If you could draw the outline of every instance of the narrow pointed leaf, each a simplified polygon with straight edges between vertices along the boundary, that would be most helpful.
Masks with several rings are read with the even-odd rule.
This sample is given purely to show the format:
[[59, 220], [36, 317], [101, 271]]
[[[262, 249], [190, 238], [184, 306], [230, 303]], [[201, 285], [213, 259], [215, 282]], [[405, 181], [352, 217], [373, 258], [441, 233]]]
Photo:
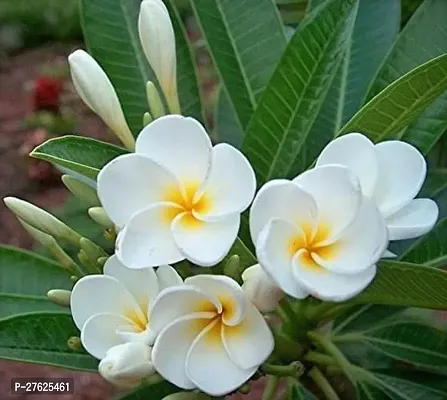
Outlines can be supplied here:
[[62, 137], [51, 139], [34, 149], [30, 155], [35, 158], [41, 159], [52, 163], [58, 166], [65, 167], [82, 175], [88, 178], [95, 179], [101, 168], [111, 160], [120, 155], [128, 153], [128, 151], [120, 147], [93, 139], [84, 137], [67, 135]]
[[387, 87], [364, 106], [341, 130], [340, 134], [352, 132], [362, 132], [375, 142], [394, 136], [411, 123], [439, 96], [447, 90], [447, 54], [429, 61], [411, 71]]
[[221, 83], [231, 103], [241, 129], [246, 127], [255, 107], [259, 97], [270, 77], [277, 60], [285, 48], [286, 40], [280, 19], [273, 1], [269, 0], [240, 0], [236, 2], [227, 0], [191, 0], [190, 2], [220, 77]]
[[392, 261], [381, 261], [379, 265], [377, 274], [374, 280], [366, 290], [356, 297], [349, 301], [350, 304], [378, 304], [447, 310], [447, 272], [439, 269], [402, 262]]
[[[398, 79], [412, 69], [426, 62], [447, 52], [447, 32], [445, 28], [445, 21], [447, 17], [447, 2], [443, 0], [425, 0], [406, 24], [392, 50], [387, 57], [370, 91], [369, 98], [373, 97], [393, 81]], [[395, 135], [416, 146], [426, 155], [447, 128], [447, 94], [441, 94], [423, 113], [418, 119], [411, 123], [409, 127], [401, 132], [396, 132]]]
[[51, 303], [45, 294], [51, 289], [63, 289], [70, 290], [73, 285], [69, 277], [69, 273], [58, 264], [51, 260], [27, 251], [7, 246], [0, 246], [0, 318], [2, 318], [23, 312], [52, 310], [62, 312], [68, 312], [68, 310]]
[[227, 143], [237, 148], [241, 148], [244, 133], [239, 123], [231, 102], [225, 90], [221, 87], [219, 93], [216, 106], [215, 119], [215, 123], [217, 135], [217, 141]]
[[0, 358], [28, 362], [57, 366], [72, 369], [78, 369], [92, 371], [97, 371], [97, 367], [98, 361], [83, 351], [75, 351], [68, 348], [67, 341], [71, 336], [79, 336], [79, 332], [73, 323], [71, 315], [60, 313], [43, 312], [41, 313], [31, 313], [21, 314], [0, 320]]
[[242, 148], [254, 167], [260, 185], [273, 178], [285, 177], [294, 166], [317, 114], [320, 109], [346, 47], [353, 26], [357, 2], [352, 0], [329, 0], [325, 5], [315, 10], [311, 17], [301, 24], [289, 43], [264, 93], [247, 129]]
[[363, 103], [370, 83], [377, 71], [389, 49], [396, 39], [400, 26], [400, 0], [380, 0], [372, 2], [368, 0], [360, 0], [353, 32], [343, 61], [340, 65], [321, 109], [309, 135], [309, 139], [306, 145], [306, 157], [302, 158], [302, 171], [312, 163], [327, 143], [335, 137], [341, 128], [355, 113]]
[[421, 191], [418, 197], [425, 198], [432, 198], [440, 194], [447, 189], [447, 168], [433, 168], [428, 171], [427, 178]]

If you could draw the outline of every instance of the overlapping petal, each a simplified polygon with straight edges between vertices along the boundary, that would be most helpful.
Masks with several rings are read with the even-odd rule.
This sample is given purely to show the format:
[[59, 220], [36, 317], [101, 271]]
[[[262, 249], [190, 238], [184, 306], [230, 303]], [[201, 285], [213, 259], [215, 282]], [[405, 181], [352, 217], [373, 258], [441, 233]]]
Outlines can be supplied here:
[[78, 328], [82, 330], [85, 323], [91, 316], [103, 313], [109, 313], [119, 315], [124, 315], [130, 311], [134, 311], [139, 318], [145, 318], [138, 304], [135, 299], [122, 283], [113, 277], [100, 275], [91, 275], [82, 278], [77, 282], [73, 288], [70, 301], [70, 305], [73, 319]]
[[344, 274], [333, 272], [319, 266], [315, 263], [310, 262], [305, 250], [301, 250], [294, 256], [292, 271], [296, 280], [302, 285], [314, 296], [320, 299], [330, 301], [343, 301], [355, 296], [364, 290], [371, 282], [375, 276], [376, 272], [376, 266], [372, 265], [367, 269], [355, 274]]
[[426, 163], [424, 158], [420, 152], [412, 146], [404, 142], [398, 141], [387, 141], [377, 144], [375, 147], [378, 160], [380, 178], [377, 182], [374, 195], [374, 199], [378, 207], [384, 216], [387, 217], [396, 212], [413, 200], [420, 190], [425, 179], [426, 173]]
[[378, 175], [378, 163], [374, 144], [364, 135], [357, 133], [351, 133], [339, 137], [329, 143], [323, 150], [317, 160], [316, 166], [335, 164], [344, 166], [348, 168], [357, 175], [361, 185], [363, 193], [368, 196], [373, 195]]
[[317, 218], [317, 207], [313, 197], [293, 183], [287, 180], [273, 180], [264, 185], [259, 191], [253, 202], [250, 212], [250, 231], [253, 242], [256, 244], [260, 233], [272, 218], [279, 218], [292, 223], [300, 224], [313, 225]]
[[116, 158], [109, 163], [102, 169], [98, 175], [98, 195], [107, 214], [116, 225], [123, 227], [135, 213], [141, 211], [149, 205], [155, 203], [165, 201], [166, 191], [169, 187], [180, 185], [173, 175], [161, 165], [141, 155], [135, 154], [128, 154]]
[[252, 167], [244, 155], [238, 150], [227, 144], [223, 143], [215, 146], [212, 150], [212, 162], [210, 171], [198, 195], [204, 191], [210, 200], [211, 207], [205, 212], [197, 213], [197, 217], [204, 220], [210, 220], [217, 219], [230, 214], [238, 214], [242, 212], [249, 206], [253, 199], [256, 188], [256, 178]]
[[160, 291], [168, 287], [179, 285], [183, 283], [183, 280], [174, 268], [168, 265], [162, 265], [157, 269], [156, 274], [158, 279], [159, 291]]
[[126, 266], [130, 268], [142, 268], [181, 261], [185, 258], [177, 246], [172, 235], [171, 226], [172, 215], [183, 210], [179, 207], [172, 203], [156, 203], [134, 214], [130, 219], [128, 223], [123, 230], [119, 232], [116, 245], [116, 254], [119, 260]]
[[172, 234], [176, 245], [184, 257], [201, 266], [212, 266], [220, 262], [227, 254], [236, 239], [240, 223], [240, 215], [236, 214], [211, 222], [200, 221], [187, 213], [177, 215], [172, 224]]
[[220, 396], [235, 390], [240, 386], [256, 372], [258, 366], [248, 369], [242, 369], [233, 362], [226, 351], [220, 338], [220, 326], [217, 320], [214, 323], [209, 325], [196, 337], [191, 346], [188, 353], [186, 363], [186, 369], [187, 375], [191, 381], [203, 391], [213, 396]]
[[[145, 127], [140, 133], [136, 142], [136, 153], [144, 155], [159, 164], [164, 166], [181, 182], [195, 182], [200, 185], [203, 181], [211, 165], [212, 151], [212, 144], [204, 128], [199, 122], [192, 118], [188, 118], [178, 115], [169, 115], [159, 118]], [[146, 182], [150, 182], [149, 178]]]
[[345, 167], [337, 165], [327, 165], [316, 168], [307, 171], [295, 178], [293, 182], [313, 197], [317, 206], [319, 223], [324, 225], [330, 227], [329, 238], [325, 241], [329, 242], [335, 240], [340, 233], [348, 226], [349, 226], [356, 216], [361, 205], [362, 195], [360, 184], [355, 174]]
[[390, 240], [399, 240], [416, 238], [425, 234], [431, 230], [435, 225], [439, 215], [439, 210], [437, 205], [432, 199], [415, 199], [395, 213], [390, 216], [385, 220], [389, 231]]
[[292, 259], [294, 254], [290, 250], [291, 239], [300, 238], [304, 241], [304, 234], [299, 228], [286, 221], [277, 218], [271, 220], [261, 232], [256, 245], [256, 251], [259, 262], [264, 269], [279, 286], [289, 295], [301, 299], [307, 297], [309, 293], [294, 278], [292, 271]]

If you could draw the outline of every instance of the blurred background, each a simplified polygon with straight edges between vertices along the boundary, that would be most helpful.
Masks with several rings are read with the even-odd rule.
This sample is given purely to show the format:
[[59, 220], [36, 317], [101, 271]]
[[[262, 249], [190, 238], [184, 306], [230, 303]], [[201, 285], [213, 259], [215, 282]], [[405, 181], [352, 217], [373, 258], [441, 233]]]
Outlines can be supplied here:
[[[66, 56], [75, 49], [83, 47], [82, 34], [77, 0], [0, 0], [0, 198], [10, 195], [22, 198], [51, 211], [85, 236], [94, 238], [100, 243], [104, 240], [101, 230], [88, 219], [85, 207], [72, 197], [61, 183], [59, 172], [46, 162], [31, 159], [27, 156], [33, 148], [49, 138], [67, 134], [76, 134], [94, 137], [106, 141], [116, 142], [114, 136], [108, 132], [103, 123], [84, 106], [70, 83]], [[97, 374], [70, 372], [53, 368], [13, 362], [0, 361], [0, 399], [25, 399], [31, 396], [9, 394], [10, 377], [75, 377], [76, 395], [60, 397], [66, 399], [110, 399], [114, 393], [112, 388]], [[207, 117], [212, 127], [214, 106], [218, 81], [210, 59], [188, 6], [188, 0], [178, 0], [196, 56], [200, 85], [203, 92]], [[0, 243], [30, 249], [34, 244], [10, 211], [0, 201]], [[306, 12], [307, 0], [276, 0], [285, 24], [295, 29]], [[402, 0], [402, 25], [406, 22], [422, 0]], [[250, 399], [260, 398], [260, 394], [252, 393]], [[51, 396], [56, 400], [59, 396]]]

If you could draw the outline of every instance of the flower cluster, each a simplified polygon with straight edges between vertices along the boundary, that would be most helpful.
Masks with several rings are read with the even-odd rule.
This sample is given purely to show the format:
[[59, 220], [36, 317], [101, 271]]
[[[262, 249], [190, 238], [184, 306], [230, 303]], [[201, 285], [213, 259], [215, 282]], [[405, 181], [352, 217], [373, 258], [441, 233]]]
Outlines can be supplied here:
[[[150, 110], [145, 119], [146, 124], [135, 141], [127, 124], [117, 96], [104, 71], [87, 53], [78, 50], [69, 57], [74, 84], [86, 104], [98, 114], [132, 152], [118, 157], [105, 166], [98, 175], [97, 192], [104, 210], [117, 232], [115, 254], [105, 262], [103, 274], [83, 277], [74, 285], [70, 302], [73, 319], [81, 331], [81, 341], [87, 351], [100, 360], [99, 371], [108, 380], [121, 386], [132, 386], [156, 372], [181, 389], [196, 389], [217, 396], [232, 392], [250, 379], [271, 354], [274, 347], [273, 335], [262, 314], [272, 312], [285, 294], [300, 300], [310, 295], [322, 300], [343, 301], [357, 295], [371, 283], [376, 274], [379, 258], [393, 256], [387, 249], [390, 240], [414, 238], [429, 232], [438, 218], [438, 206], [430, 199], [415, 199], [425, 179], [426, 165], [424, 158], [414, 147], [396, 140], [375, 144], [360, 133], [347, 134], [331, 142], [322, 152], [315, 167], [290, 180], [278, 179], [268, 182], [257, 191], [255, 173], [247, 158], [238, 150], [227, 144], [213, 145], [204, 127], [195, 119], [181, 116], [177, 94], [174, 34], [167, 10], [161, 0], [144, 0], [141, 5], [139, 29], [143, 49], [156, 76], [170, 112], [166, 116], [157, 90], [151, 81], [147, 85]], [[241, 215], [249, 206], [249, 229], [259, 263], [242, 272], [243, 286], [228, 276], [195, 273], [183, 280], [171, 265], [186, 260], [198, 267], [211, 267], [220, 263], [230, 252], [239, 232]]]

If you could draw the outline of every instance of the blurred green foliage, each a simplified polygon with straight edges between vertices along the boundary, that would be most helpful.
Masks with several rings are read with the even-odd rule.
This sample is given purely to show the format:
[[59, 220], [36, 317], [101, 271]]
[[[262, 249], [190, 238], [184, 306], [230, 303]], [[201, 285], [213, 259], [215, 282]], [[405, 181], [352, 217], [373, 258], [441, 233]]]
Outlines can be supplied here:
[[0, 35], [3, 36], [3, 46], [8, 47], [13, 50], [17, 48], [36, 46], [46, 42], [60, 42], [78, 40], [82, 40], [82, 33], [80, 25], [78, 2], [77, 0], [0, 0]]

